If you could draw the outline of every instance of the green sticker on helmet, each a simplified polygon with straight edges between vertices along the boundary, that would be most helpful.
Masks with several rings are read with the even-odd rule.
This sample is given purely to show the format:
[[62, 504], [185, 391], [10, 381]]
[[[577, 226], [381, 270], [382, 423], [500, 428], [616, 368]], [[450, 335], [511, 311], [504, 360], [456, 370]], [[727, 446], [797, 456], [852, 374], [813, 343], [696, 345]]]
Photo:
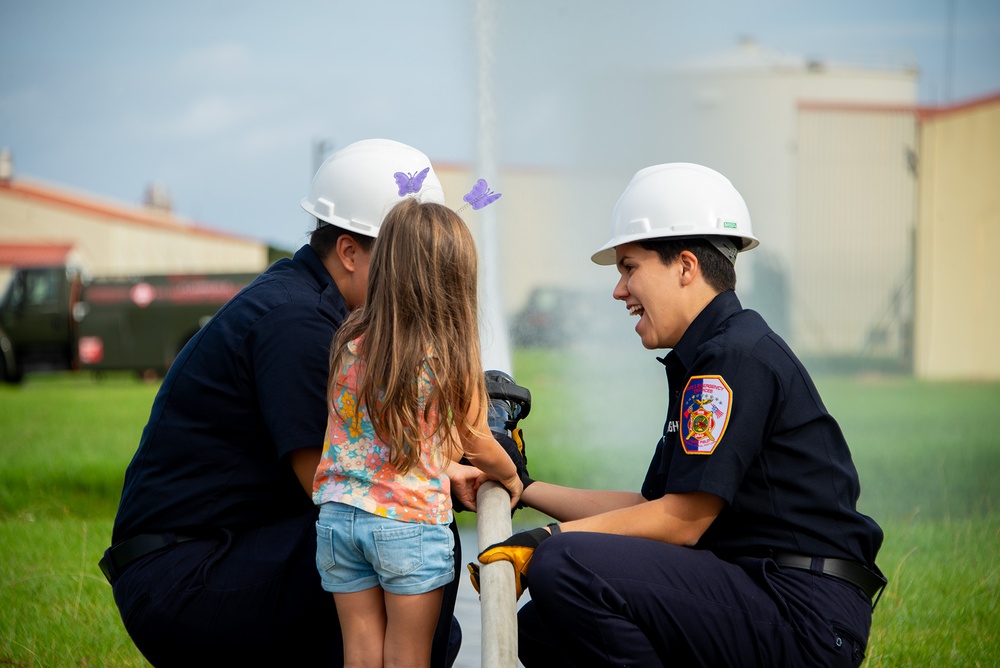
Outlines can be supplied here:
[[733, 221], [724, 221], [723, 223], [723, 227], [727, 229], [736, 229], [737, 227], [737, 223]]

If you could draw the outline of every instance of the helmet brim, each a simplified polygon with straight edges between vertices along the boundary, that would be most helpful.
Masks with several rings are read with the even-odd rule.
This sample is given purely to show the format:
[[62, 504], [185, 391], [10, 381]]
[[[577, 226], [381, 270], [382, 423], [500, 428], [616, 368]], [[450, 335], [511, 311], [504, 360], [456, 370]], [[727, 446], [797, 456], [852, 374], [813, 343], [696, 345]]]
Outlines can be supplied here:
[[758, 246], [760, 242], [754, 237], [738, 235], [703, 235], [650, 237], [643, 234], [638, 234], [631, 237], [627, 237], [610, 241], [591, 256], [591, 261], [598, 265], [605, 266], [615, 265], [617, 260], [615, 249], [621, 245], [643, 241], [654, 241], [660, 239], [698, 238], [706, 238], [710, 236], [719, 236], [728, 237], [740, 241], [739, 253], [750, 250]]

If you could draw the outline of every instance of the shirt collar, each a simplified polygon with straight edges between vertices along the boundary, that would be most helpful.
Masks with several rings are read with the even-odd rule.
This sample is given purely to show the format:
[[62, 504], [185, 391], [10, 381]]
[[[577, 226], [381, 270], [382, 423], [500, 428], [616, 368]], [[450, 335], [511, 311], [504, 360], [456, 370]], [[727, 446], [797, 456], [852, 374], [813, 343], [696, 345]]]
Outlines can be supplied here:
[[304, 244], [293, 256], [294, 261], [301, 263], [307, 268], [321, 286], [325, 286], [332, 282], [332, 278], [322, 262], [310, 245]]
[[314, 250], [307, 244], [299, 249], [293, 257], [294, 261], [304, 266], [314, 278], [320, 291], [328, 294], [326, 299], [332, 300], [332, 306], [342, 320], [348, 316], [349, 312], [344, 299], [328, 270]]
[[668, 354], [658, 360], [669, 368], [670, 361], [681, 364], [685, 369], [689, 368], [694, 361], [698, 348], [709, 334], [715, 331], [724, 320], [743, 310], [735, 291], [727, 290], [718, 294], [696, 317], [688, 327], [678, 343]]

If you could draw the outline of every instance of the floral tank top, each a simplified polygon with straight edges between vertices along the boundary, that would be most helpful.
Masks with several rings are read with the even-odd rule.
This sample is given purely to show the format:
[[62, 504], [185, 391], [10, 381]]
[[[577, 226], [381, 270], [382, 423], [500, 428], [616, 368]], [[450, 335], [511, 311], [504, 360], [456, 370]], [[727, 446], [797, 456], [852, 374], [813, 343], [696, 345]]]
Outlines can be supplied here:
[[[357, 405], [359, 381], [367, 366], [359, 353], [360, 338], [349, 343], [335, 380], [334, 393], [329, 402], [328, 421], [322, 456], [314, 481], [313, 500], [316, 505], [328, 502], [344, 503], [374, 514], [401, 521], [431, 524], [445, 524], [453, 521], [449, 479], [443, 473], [448, 462], [438, 437], [423, 440], [418, 462], [403, 475], [390, 462], [390, 448], [376, 434], [366, 407]], [[418, 376], [418, 433], [430, 433], [428, 423], [437, 425], [438, 415], [433, 410], [426, 421], [424, 417], [425, 401], [433, 387], [434, 379], [429, 366], [425, 360]]]

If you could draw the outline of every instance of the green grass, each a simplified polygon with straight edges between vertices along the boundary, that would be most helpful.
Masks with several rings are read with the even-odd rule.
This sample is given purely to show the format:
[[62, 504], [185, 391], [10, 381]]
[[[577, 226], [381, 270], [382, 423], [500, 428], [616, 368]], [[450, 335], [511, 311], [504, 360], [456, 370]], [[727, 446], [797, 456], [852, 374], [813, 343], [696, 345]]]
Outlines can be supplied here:
[[[825, 400], [847, 435], [862, 481], [861, 509], [878, 520], [887, 536], [878, 561], [891, 580], [875, 615], [866, 666], [990, 666], [1000, 664], [1000, 565], [1000, 521], [994, 507], [1000, 459], [1000, 383], [923, 383], [899, 377], [856, 378], [825, 376], [816, 379]], [[144, 425], [156, 388], [119, 375], [96, 381], [85, 375], [30, 375], [22, 387], [0, 386], [0, 666], [146, 666], [124, 632], [108, 586], [95, 566], [108, 540], [124, 472]], [[571, 354], [526, 349], [515, 354], [516, 379], [533, 392], [533, 410], [524, 423], [531, 471], [536, 477], [563, 484], [616, 489], [637, 489], [662, 425], [666, 403], [663, 370], [650, 353], [615, 354], [602, 360], [581, 350]], [[538, 524], [539, 514], [521, 511], [514, 520], [520, 525]]]
[[28, 378], [22, 387], [0, 387], [0, 457], [4, 467], [0, 477], [0, 515], [28, 512], [37, 517], [60, 516], [67, 513], [79, 517], [113, 517], [121, 489], [124, 469], [133, 454], [157, 389], [156, 385], [141, 383], [126, 375], [117, 375], [96, 381], [85, 375], [75, 376], [59, 374]]
[[0, 617], [0, 665], [31, 666], [148, 666], [124, 631], [108, 585], [96, 565], [108, 543], [124, 473], [146, 419], [157, 387], [119, 375], [96, 381], [85, 375], [30, 375], [22, 387], [0, 386]]

